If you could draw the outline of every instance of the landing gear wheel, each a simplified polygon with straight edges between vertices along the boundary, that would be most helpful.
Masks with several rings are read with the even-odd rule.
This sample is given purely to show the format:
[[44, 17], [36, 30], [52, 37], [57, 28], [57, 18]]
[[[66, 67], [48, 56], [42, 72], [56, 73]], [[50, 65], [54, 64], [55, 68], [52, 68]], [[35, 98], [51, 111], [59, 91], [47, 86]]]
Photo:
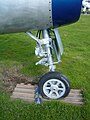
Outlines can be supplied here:
[[58, 99], [66, 97], [69, 93], [70, 91], [70, 83], [66, 77], [58, 72], [49, 72], [47, 73], [41, 77], [41, 78], [38, 84], [39, 88], [39, 93], [40, 93], [42, 97], [52, 99]]

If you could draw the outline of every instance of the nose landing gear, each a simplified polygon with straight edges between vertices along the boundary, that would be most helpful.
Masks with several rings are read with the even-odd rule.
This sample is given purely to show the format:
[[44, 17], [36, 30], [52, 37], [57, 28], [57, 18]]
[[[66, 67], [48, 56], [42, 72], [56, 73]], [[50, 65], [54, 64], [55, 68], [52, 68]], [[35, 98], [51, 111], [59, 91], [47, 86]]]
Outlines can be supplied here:
[[[40, 30], [37, 32], [37, 36], [35, 37], [31, 32], [27, 32], [28, 35], [31, 36], [35, 41], [36, 39], [37, 45], [35, 49], [35, 54], [38, 58], [42, 58], [38, 63], [37, 61], [36, 65], [40, 64], [43, 65], [48, 66], [50, 72], [47, 73], [41, 77], [39, 82], [38, 85], [38, 89], [39, 87], [38, 91], [41, 96], [45, 98], [52, 99], [59, 99], [65, 97], [69, 94], [70, 90], [70, 83], [69, 81], [65, 76], [58, 72], [55, 72], [55, 71], [56, 66], [54, 65], [60, 62], [61, 62], [61, 56], [63, 52], [63, 49], [61, 40], [57, 29], [52, 30], [50, 29], [48, 30]], [[53, 57], [56, 57], [56, 62], [53, 61]]]

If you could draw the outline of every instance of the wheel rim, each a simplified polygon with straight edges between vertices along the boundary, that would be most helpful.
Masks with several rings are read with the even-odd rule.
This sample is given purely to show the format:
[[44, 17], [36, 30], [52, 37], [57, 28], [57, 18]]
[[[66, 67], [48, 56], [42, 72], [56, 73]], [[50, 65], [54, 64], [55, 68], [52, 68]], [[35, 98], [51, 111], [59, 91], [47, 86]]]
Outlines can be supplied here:
[[65, 84], [61, 81], [57, 79], [51, 79], [47, 81], [46, 81], [43, 86], [43, 91], [46, 96], [51, 99], [57, 99], [62, 97], [65, 93], [66, 89]]

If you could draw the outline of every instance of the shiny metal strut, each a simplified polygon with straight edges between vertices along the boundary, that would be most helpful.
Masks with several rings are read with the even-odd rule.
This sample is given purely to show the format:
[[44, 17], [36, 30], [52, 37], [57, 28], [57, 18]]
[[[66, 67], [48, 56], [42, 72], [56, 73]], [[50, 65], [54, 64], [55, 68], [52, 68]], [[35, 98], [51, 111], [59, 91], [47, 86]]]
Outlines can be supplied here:
[[[36, 63], [36, 65], [40, 64], [46, 66], [47, 66], [49, 67], [49, 71], [55, 71], [56, 66], [54, 65], [57, 64], [60, 62], [61, 62], [61, 56], [63, 52], [63, 48], [59, 33], [58, 34], [58, 29], [50, 30], [52, 29], [46, 29], [44, 30], [40, 30], [37, 32], [37, 36], [33, 36], [35, 35], [30, 32], [26, 32], [29, 36], [33, 38], [37, 43], [35, 50], [35, 55], [39, 58], [41, 58], [41, 60], [38, 60], [40, 61]], [[54, 62], [53, 57], [56, 57], [56, 59], [58, 61]]]

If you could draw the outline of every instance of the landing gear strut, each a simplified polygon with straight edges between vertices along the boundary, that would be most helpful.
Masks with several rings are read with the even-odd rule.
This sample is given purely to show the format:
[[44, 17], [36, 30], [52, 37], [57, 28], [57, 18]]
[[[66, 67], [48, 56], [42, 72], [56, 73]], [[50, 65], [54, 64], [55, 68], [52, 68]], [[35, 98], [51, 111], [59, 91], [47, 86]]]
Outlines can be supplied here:
[[[38, 82], [39, 92], [42, 97], [43, 97], [51, 99], [59, 99], [63, 97], [65, 97], [69, 94], [70, 88], [70, 84], [67, 78], [63, 75], [57, 72], [55, 72], [56, 67], [55, 64], [59, 64], [57, 63], [61, 62], [61, 56], [63, 52], [63, 48], [61, 40], [57, 29], [52, 30], [50, 29], [46, 30], [39, 30], [37, 33], [36, 37], [30, 32], [26, 32], [27, 34], [35, 40], [36, 40], [37, 44], [35, 50], [35, 55], [39, 58], [41, 58], [41, 60], [35, 64], [37, 65], [39, 64], [44, 65], [49, 67], [49, 71], [51, 71], [47, 73], [41, 77], [39, 83]], [[53, 57], [55, 57], [57, 61], [54, 62]]]

